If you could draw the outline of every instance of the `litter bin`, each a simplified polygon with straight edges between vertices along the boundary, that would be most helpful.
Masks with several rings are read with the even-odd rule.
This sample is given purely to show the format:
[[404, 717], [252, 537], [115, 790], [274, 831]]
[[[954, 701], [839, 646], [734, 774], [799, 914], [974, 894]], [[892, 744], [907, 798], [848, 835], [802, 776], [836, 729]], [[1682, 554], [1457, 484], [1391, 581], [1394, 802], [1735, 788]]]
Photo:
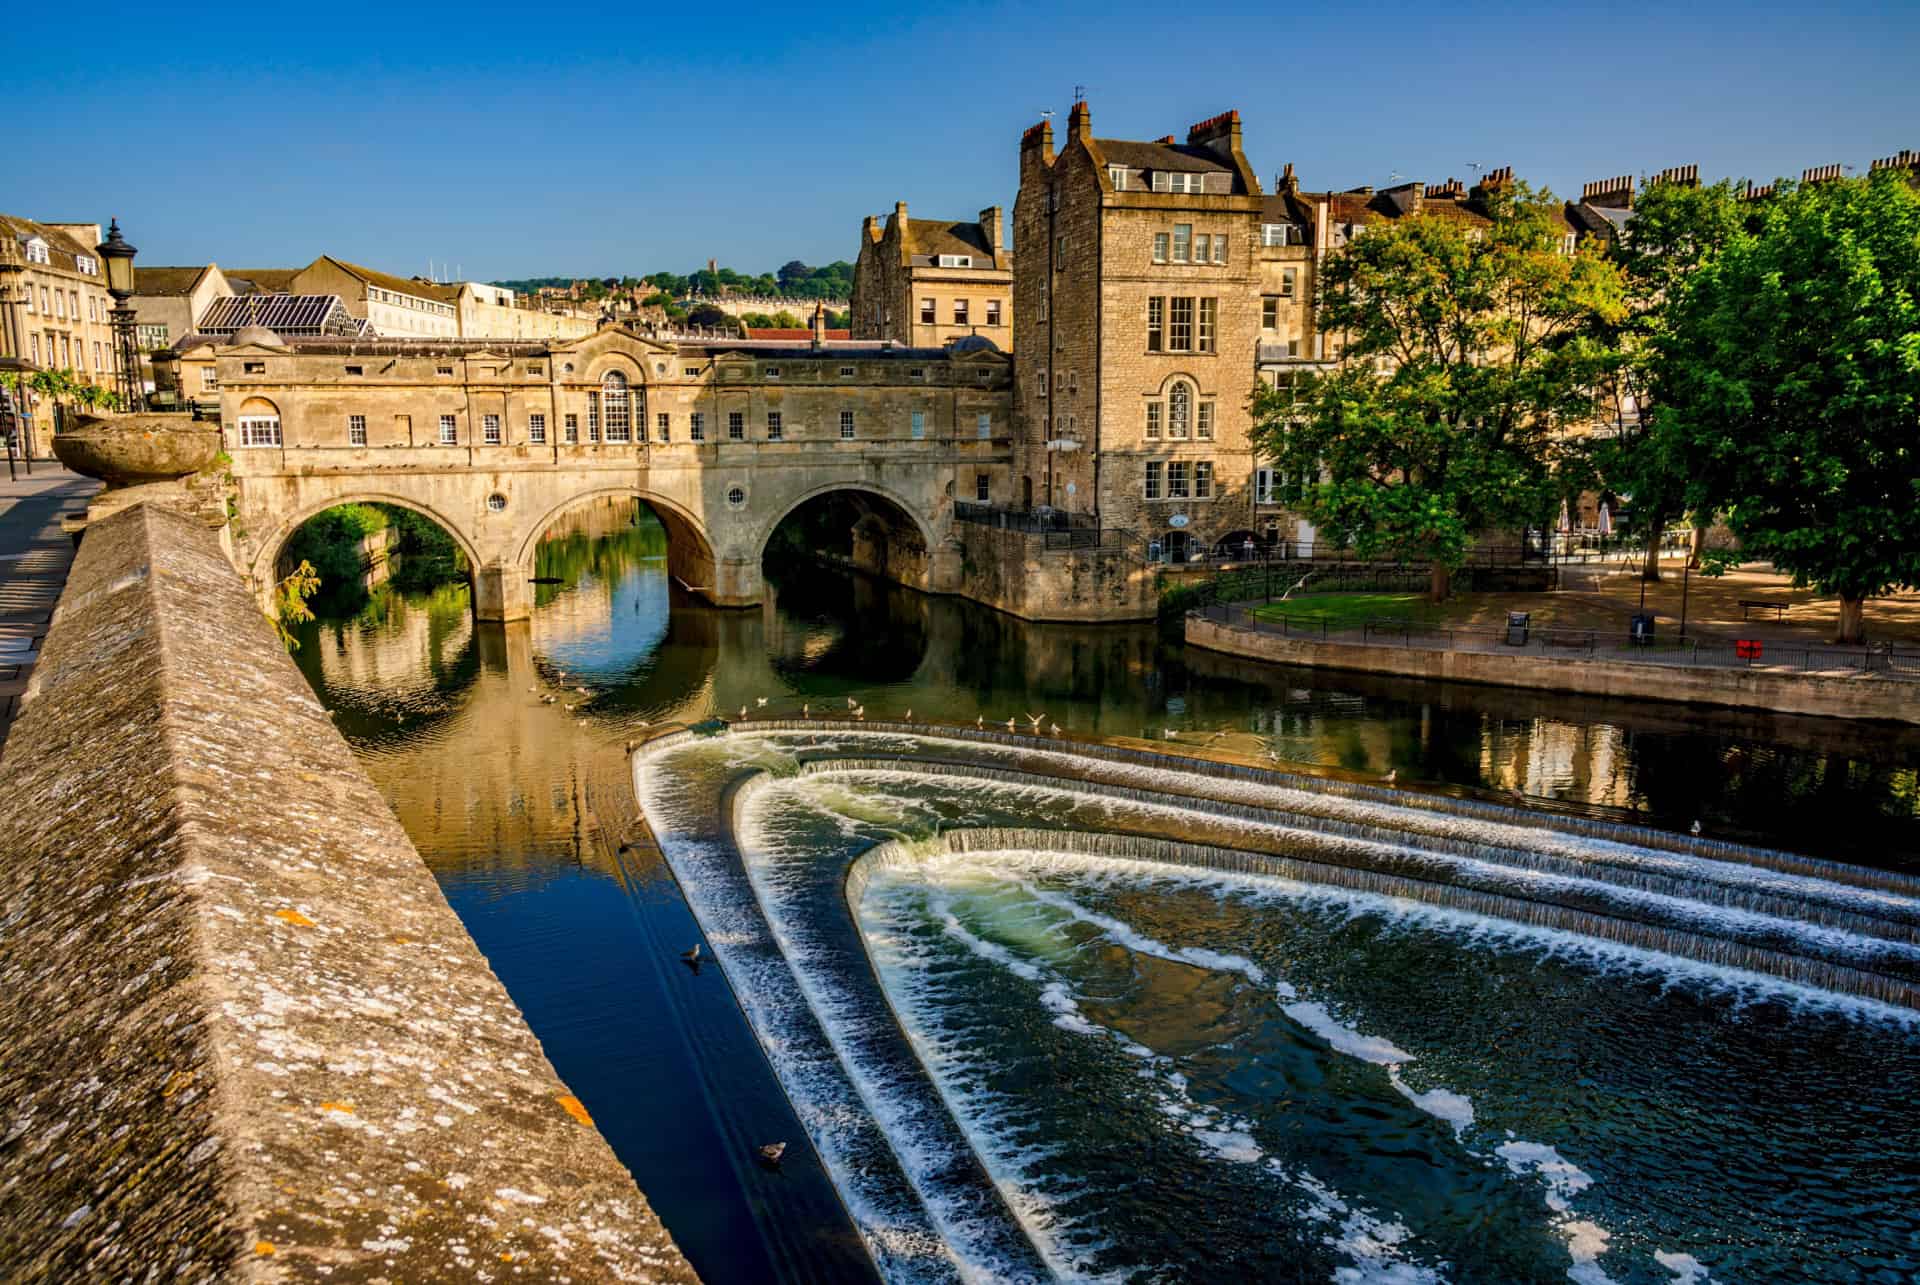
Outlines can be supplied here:
[[1635, 645], [1650, 646], [1654, 643], [1655, 627], [1655, 617], [1651, 614], [1636, 614], [1630, 617], [1630, 641]]
[[1525, 646], [1528, 641], [1530, 612], [1509, 611], [1507, 621], [1507, 631], [1506, 644], [1512, 646]]

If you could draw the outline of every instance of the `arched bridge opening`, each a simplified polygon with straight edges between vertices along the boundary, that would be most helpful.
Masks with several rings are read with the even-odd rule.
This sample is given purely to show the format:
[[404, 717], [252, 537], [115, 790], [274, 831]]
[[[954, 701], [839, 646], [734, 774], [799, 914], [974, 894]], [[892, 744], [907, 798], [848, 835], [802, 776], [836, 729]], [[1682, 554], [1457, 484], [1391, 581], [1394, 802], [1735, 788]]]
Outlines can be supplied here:
[[280, 585], [304, 563], [319, 580], [308, 606], [329, 619], [354, 615], [378, 595], [392, 591], [451, 590], [466, 596], [471, 604], [473, 580], [481, 560], [471, 542], [451, 521], [427, 508], [391, 495], [342, 497], [291, 516], [262, 541], [250, 574], [258, 592], [270, 603]]
[[541, 567], [543, 548], [549, 561], [560, 554], [556, 540], [574, 531], [602, 536], [613, 533], [607, 523], [659, 533], [653, 536], [626, 541], [617, 546], [664, 558], [668, 576], [677, 589], [711, 601], [722, 595], [717, 582], [718, 566], [713, 547], [701, 523], [689, 511], [662, 497], [626, 488], [589, 491], [571, 496], [530, 523], [513, 563], [533, 591], [527, 603], [536, 601], [543, 582], [552, 582], [559, 567]]
[[935, 553], [926, 524], [901, 501], [876, 490], [840, 487], [820, 490], [795, 502], [772, 524], [762, 544], [762, 570], [777, 574], [781, 567], [804, 563], [830, 562], [846, 566], [921, 591], [940, 589], [934, 569]]

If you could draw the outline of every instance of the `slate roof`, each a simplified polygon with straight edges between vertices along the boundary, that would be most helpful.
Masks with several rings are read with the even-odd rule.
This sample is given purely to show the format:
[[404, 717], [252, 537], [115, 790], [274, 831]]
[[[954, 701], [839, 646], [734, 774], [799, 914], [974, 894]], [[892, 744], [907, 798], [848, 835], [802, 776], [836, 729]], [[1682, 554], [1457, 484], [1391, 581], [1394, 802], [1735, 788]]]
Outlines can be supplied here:
[[988, 258], [987, 266], [991, 267], [996, 248], [989, 243], [985, 231], [977, 221], [953, 221], [911, 218], [907, 220], [908, 252], [919, 256], [960, 255]]
[[242, 293], [267, 294], [282, 294], [290, 292], [292, 279], [305, 269], [276, 269], [241, 269], [225, 272], [229, 282]]
[[458, 286], [443, 285], [398, 276], [333, 258], [329, 256], [323, 256], [326, 260], [369, 285], [397, 293], [453, 304], [458, 302], [460, 291]]
[[187, 296], [207, 270], [207, 266], [149, 266], [136, 263], [135, 275], [136, 295], [150, 297]]
[[[21, 217], [0, 214], [0, 227], [20, 242], [36, 237], [46, 242], [53, 262], [50, 266], [72, 272], [77, 270], [74, 260], [77, 255], [99, 258], [92, 246], [83, 246], [69, 234], [47, 225]], [[103, 275], [105, 265], [99, 265]]]
[[1109, 139], [1094, 139], [1094, 144], [1108, 163], [1124, 165], [1136, 169], [1178, 172], [1233, 172], [1233, 167], [1216, 153], [1206, 148], [1186, 144]]

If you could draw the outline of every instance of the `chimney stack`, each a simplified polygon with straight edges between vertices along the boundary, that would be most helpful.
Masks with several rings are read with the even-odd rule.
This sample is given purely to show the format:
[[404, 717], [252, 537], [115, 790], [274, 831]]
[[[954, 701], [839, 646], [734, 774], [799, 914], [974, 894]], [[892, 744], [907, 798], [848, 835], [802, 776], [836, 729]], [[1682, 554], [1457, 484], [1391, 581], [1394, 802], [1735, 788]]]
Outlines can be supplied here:
[[1004, 215], [1002, 207], [997, 205], [981, 210], [979, 217], [979, 222], [988, 245], [997, 261], [1004, 253]]
[[1906, 149], [1892, 156], [1876, 159], [1871, 162], [1869, 172], [1873, 173], [1885, 170], [1906, 169], [1916, 177], [1920, 177], [1920, 150]]
[[1055, 161], [1054, 138], [1050, 120], [1044, 119], [1023, 131], [1020, 146], [1023, 175], [1031, 162], [1043, 168], [1050, 168]]
[[[1635, 189], [1634, 180], [1630, 174], [1585, 183], [1582, 189], [1581, 203], [1596, 207], [1632, 210]], [[1657, 176], [1649, 181], [1649, 186], [1661, 179]]]
[[1667, 183], [1696, 188], [1699, 184], [1698, 173], [1699, 168], [1697, 164], [1669, 167], [1648, 178], [1648, 186]]
[[1074, 101], [1069, 113], [1068, 130], [1068, 141], [1088, 140], [1092, 137], [1089, 106], [1085, 99]]
[[1242, 149], [1242, 129], [1240, 116], [1236, 108], [1191, 126], [1186, 143], [1190, 146], [1204, 147], [1230, 163]]
[[827, 317], [824, 302], [816, 303], [816, 308], [812, 320], [812, 338], [811, 345], [814, 350], [818, 350], [826, 343], [827, 333]]
[[1844, 168], [1840, 163], [1809, 168], [1803, 172], [1802, 184], [1810, 184], [1838, 180], [1843, 176]]
[[1276, 191], [1294, 195], [1298, 194], [1299, 184], [1292, 162], [1286, 162], [1281, 174], [1276, 181]]

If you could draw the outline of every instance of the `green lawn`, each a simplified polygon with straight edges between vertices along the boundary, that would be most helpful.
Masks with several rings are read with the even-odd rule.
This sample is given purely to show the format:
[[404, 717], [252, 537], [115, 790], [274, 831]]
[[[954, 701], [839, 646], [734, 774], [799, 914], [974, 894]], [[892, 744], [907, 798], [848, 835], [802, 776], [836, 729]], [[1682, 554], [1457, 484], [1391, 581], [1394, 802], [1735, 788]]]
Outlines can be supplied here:
[[1446, 613], [1444, 608], [1437, 608], [1420, 593], [1319, 593], [1295, 595], [1284, 603], [1259, 604], [1253, 608], [1258, 616], [1269, 618], [1311, 619], [1316, 623], [1323, 618], [1334, 628], [1358, 626], [1362, 621], [1383, 619], [1404, 620], [1416, 623], [1431, 623], [1441, 620]]

